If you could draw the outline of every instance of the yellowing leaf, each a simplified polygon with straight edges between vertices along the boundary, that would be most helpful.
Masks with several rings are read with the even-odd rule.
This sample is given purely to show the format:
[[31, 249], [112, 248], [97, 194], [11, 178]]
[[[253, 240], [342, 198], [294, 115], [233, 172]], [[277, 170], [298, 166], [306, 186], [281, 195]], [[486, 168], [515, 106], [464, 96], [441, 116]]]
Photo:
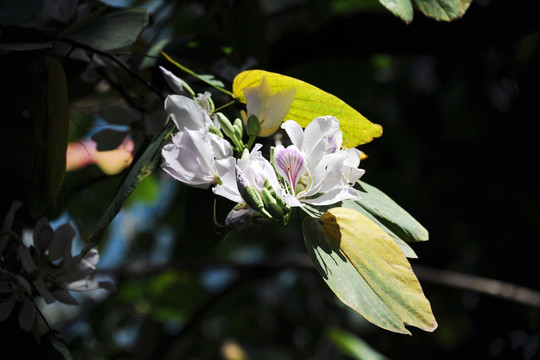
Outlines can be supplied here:
[[301, 80], [279, 74], [260, 70], [249, 70], [241, 73], [236, 76], [233, 83], [233, 96], [238, 100], [245, 103], [244, 89], [250, 87], [258, 85], [264, 76], [272, 88], [274, 92], [289, 88], [296, 88], [296, 96], [289, 112], [284, 120], [294, 120], [304, 127], [308, 125], [315, 117], [330, 115], [334, 116], [340, 121], [340, 125], [344, 140], [347, 141], [347, 147], [353, 147], [370, 142], [374, 138], [382, 136], [382, 126], [372, 123], [357, 111], [337, 97]]
[[332, 208], [321, 216], [322, 227], [337, 245], [347, 259], [380, 299], [404, 324], [414, 326], [426, 331], [433, 331], [437, 326], [430, 304], [426, 298], [418, 281], [408, 261], [394, 240], [382, 229], [366, 216], [352, 209], [344, 208]]

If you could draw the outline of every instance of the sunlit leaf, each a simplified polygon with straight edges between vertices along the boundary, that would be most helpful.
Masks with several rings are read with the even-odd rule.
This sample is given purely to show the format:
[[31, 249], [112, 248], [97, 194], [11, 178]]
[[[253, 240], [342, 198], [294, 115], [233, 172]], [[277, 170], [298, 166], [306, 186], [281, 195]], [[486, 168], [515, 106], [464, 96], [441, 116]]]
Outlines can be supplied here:
[[385, 329], [400, 333], [409, 334], [404, 325], [414, 326], [426, 331], [433, 331], [437, 326], [429, 302], [425, 297], [418, 281], [408, 261], [392, 237], [371, 220], [357, 211], [346, 208], [332, 208], [322, 215], [319, 221], [308, 216], [304, 223], [304, 236], [309, 253], [317, 268], [327, 283], [341, 300], [365, 317], [369, 321]]
[[[362, 181], [358, 181], [355, 187], [358, 191], [360, 199], [353, 202], [363, 208], [371, 215], [391, 231], [404, 241], [409, 242], [414, 242], [427, 241], [429, 238], [429, 233], [419, 222], [393, 200], [380, 190]], [[353, 201], [343, 201], [344, 206], [348, 207]]]
[[336, 242], [330, 237], [317, 219], [306, 217], [303, 223], [303, 234], [306, 245], [307, 251], [317, 270], [327, 284], [341, 301], [356, 311], [373, 324], [390, 331], [406, 334], [410, 334], [401, 321], [377, 295], [362, 276], [361, 277], [351, 261], [347, 258]]
[[303, 127], [307, 126], [312, 120], [319, 116], [333, 115], [340, 121], [340, 127], [343, 133], [344, 141], [347, 141], [347, 146], [352, 147], [370, 142], [374, 138], [382, 136], [382, 126], [372, 123], [357, 111], [340, 99], [312, 85], [297, 79], [279, 74], [260, 70], [249, 70], [241, 73], [236, 76], [233, 83], [233, 93], [235, 98], [242, 102], [246, 102], [243, 90], [259, 84], [264, 76], [275, 92], [292, 87], [296, 89], [296, 96], [289, 112], [286, 116], [284, 120], [295, 120]]
[[379, 2], [395, 15], [408, 23], [413, 20], [413, 5], [425, 15], [439, 21], [450, 21], [458, 19], [462, 17], [468, 8], [472, 0], [379, 0]]
[[387, 8], [387, 9], [407, 23], [411, 22], [413, 19], [413, 8], [411, 0], [379, 0], [381, 4]]
[[461, 18], [464, 14], [468, 8], [472, 1], [473, 0], [414, 0], [415, 4], [421, 12], [427, 16], [435, 19], [441, 21], [449, 21]]

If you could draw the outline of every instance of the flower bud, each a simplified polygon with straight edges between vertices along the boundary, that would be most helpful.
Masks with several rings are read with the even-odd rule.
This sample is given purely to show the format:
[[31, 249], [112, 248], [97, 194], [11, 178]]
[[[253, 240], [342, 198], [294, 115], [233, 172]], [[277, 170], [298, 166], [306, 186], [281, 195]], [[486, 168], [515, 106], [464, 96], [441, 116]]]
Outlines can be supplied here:
[[209, 132], [214, 134], [222, 138], [223, 138], [223, 135], [219, 128], [218, 128], [214, 125], [210, 125], [209, 128]]
[[240, 139], [242, 139], [243, 133], [243, 126], [242, 121], [238, 118], [237, 118], [234, 123], [233, 126], [235, 133], [236, 136]]
[[232, 139], [235, 135], [235, 131], [232, 124], [228, 118], [223, 114], [219, 111], [216, 115], [217, 121], [223, 131], [228, 137]]
[[255, 115], [250, 115], [247, 121], [246, 130], [248, 136], [253, 137], [257, 137], [259, 134], [261, 130], [261, 126], [259, 122], [259, 121]]

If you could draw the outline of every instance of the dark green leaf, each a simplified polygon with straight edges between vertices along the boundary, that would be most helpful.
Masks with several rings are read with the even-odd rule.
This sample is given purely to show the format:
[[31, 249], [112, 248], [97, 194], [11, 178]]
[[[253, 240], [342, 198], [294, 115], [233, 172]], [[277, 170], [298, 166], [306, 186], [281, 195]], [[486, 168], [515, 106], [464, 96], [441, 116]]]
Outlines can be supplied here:
[[159, 163], [161, 159], [161, 149], [168, 141], [174, 127], [174, 122], [168, 121], [160, 134], [156, 137], [145, 147], [143, 147], [142, 154], [134, 161], [129, 169], [127, 174], [116, 193], [112, 201], [109, 205], [96, 225], [93, 231], [88, 237], [83, 252], [84, 253], [96, 246], [100, 241], [105, 229], [118, 213], [121, 209], [127, 199], [143, 179], [152, 173], [154, 169]]
[[142, 9], [131, 9], [112, 12], [104, 15], [92, 21], [85, 27], [71, 34], [69, 38], [98, 50], [107, 51], [126, 47], [134, 43], [148, 23], [149, 18], [147, 10]]
[[49, 65], [46, 90], [46, 116], [41, 117], [41, 121], [36, 122], [37, 147], [34, 170], [30, 210], [32, 217], [39, 217], [51, 205], [56, 201], [62, 187], [66, 169], [66, 156], [69, 128], [69, 118], [68, 99], [66, 78], [61, 64], [58, 60], [53, 60]]

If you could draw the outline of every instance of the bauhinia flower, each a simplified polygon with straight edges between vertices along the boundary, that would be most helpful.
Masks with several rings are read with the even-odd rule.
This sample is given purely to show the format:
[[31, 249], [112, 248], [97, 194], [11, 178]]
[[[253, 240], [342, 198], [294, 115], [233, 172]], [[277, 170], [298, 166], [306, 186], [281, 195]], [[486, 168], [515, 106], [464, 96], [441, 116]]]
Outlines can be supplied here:
[[339, 123], [335, 117], [327, 116], [314, 119], [304, 130], [295, 121], [288, 121], [282, 124], [293, 144], [286, 148], [281, 145], [276, 146], [274, 153], [274, 165], [277, 172], [284, 180], [287, 193], [283, 200], [290, 206], [299, 206], [303, 203], [322, 206], [331, 204], [348, 199], [358, 199], [358, 194], [350, 185], [355, 183], [365, 171], [358, 168], [361, 153], [355, 149], [341, 150], [342, 134], [339, 128]]
[[275, 172], [270, 162], [264, 158], [259, 150], [263, 146], [256, 143], [251, 152], [238, 159], [232, 157], [225, 159], [216, 161], [216, 166], [222, 183], [216, 185], [213, 189], [214, 193], [240, 204], [247, 204], [254, 210], [271, 219], [281, 220], [283, 216], [284, 206], [282, 199], [284, 192], [279, 183]]
[[232, 149], [230, 143], [218, 136], [203, 129], [199, 130], [191, 130], [187, 128], [173, 135], [172, 142], [164, 146], [162, 150], [163, 161], [161, 165], [162, 169], [176, 179], [188, 185], [199, 188], [206, 189], [212, 184], [217, 183], [219, 178], [216, 168], [216, 160], [223, 159], [232, 156]]
[[246, 88], [243, 90], [246, 100], [247, 116], [244, 111], [242, 115], [244, 123], [247, 127], [249, 116], [255, 115], [260, 125], [260, 132], [257, 136], [266, 137], [271, 135], [276, 132], [288, 113], [294, 100], [296, 93], [296, 88], [287, 88], [275, 93], [264, 76], [260, 83], [255, 86]]
[[211, 185], [219, 181], [217, 175], [215, 161], [232, 156], [232, 149], [229, 142], [208, 130], [214, 125], [207, 112], [195, 101], [183, 96], [173, 95], [168, 97], [165, 102], [165, 108], [169, 113], [179, 131], [172, 138], [172, 142], [164, 146], [162, 150], [163, 161], [161, 165], [162, 169], [178, 180], [194, 187], [206, 189]]

